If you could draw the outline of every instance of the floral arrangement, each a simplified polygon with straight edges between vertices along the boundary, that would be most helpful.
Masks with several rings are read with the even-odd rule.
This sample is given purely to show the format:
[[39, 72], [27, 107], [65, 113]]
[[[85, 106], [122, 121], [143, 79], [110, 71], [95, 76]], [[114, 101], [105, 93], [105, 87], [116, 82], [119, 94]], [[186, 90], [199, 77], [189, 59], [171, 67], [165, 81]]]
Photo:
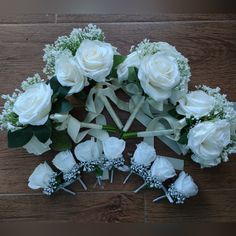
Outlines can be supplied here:
[[[200, 164], [202, 168], [212, 167], [229, 160], [229, 155], [236, 152], [236, 116], [235, 105], [227, 100], [226, 95], [222, 95], [219, 88], [213, 89], [206, 86], [197, 86], [195, 91], [188, 91], [188, 84], [191, 74], [187, 59], [170, 44], [163, 42], [152, 42], [146, 39], [131, 48], [130, 53], [126, 56], [121, 55], [116, 48], [106, 41], [103, 31], [96, 26], [91, 24], [83, 29], [74, 29], [69, 36], [59, 37], [53, 44], [45, 46], [43, 59], [46, 64], [43, 71], [48, 79], [43, 79], [37, 74], [23, 81], [20, 89], [16, 89], [11, 95], [1, 95], [5, 102], [0, 118], [0, 128], [8, 132], [8, 148], [25, 148], [29, 153], [40, 155], [52, 149], [58, 152], [53, 159], [51, 166], [45, 162], [37, 166], [29, 178], [28, 186], [32, 189], [42, 189], [44, 194], [51, 195], [62, 189], [72, 195], [76, 194], [67, 188], [77, 180], [86, 191], [88, 189], [82, 178], [81, 173], [92, 173], [95, 177], [95, 185], [103, 186], [103, 181], [109, 179], [113, 183], [115, 170], [124, 172], [128, 174], [123, 183], [131, 179], [131, 175], [138, 175], [145, 182], [133, 192], [137, 193], [145, 187], [162, 190], [165, 195], [155, 198], [154, 203], [166, 197], [169, 202], [179, 204], [198, 193], [198, 188], [191, 177], [183, 171], [183, 160], [158, 155], [154, 147], [154, 136], [161, 140], [178, 154], [190, 154], [193, 161]], [[133, 138], [143, 138], [142, 142], [138, 144], [128, 164], [125, 159], [126, 140]], [[86, 115], [84, 119], [80, 120], [73, 116], [74, 103], [70, 102], [72, 98], [77, 99], [79, 112]], [[126, 123], [122, 123], [112, 104], [119, 109], [130, 113]], [[138, 132], [129, 129], [135, 119], [145, 126], [146, 130]], [[122, 101], [116, 94], [120, 89], [129, 96], [129, 101]], [[105, 108], [115, 124], [108, 124], [106, 118], [102, 113]]]

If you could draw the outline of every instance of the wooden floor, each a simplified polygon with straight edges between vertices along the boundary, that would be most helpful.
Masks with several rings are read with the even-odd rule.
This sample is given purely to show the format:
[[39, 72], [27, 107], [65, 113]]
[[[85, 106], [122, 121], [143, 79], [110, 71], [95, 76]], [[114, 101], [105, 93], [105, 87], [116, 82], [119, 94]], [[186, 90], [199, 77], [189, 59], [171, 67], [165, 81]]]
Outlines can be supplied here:
[[[120, 49], [121, 53], [127, 53], [131, 45], [140, 41], [145, 37], [155, 41], [166, 41], [172, 44], [190, 60], [192, 75], [190, 86], [193, 90], [195, 85], [204, 84], [214, 87], [220, 86], [223, 92], [228, 94], [229, 99], [236, 101], [236, 14], [200, 15], [172, 15], [164, 14], [152, 16], [96, 15], [30, 15], [14, 17], [0, 18], [0, 93], [10, 93], [28, 76], [37, 72], [41, 73], [43, 66], [42, 56], [44, 44], [53, 42], [58, 36], [68, 34], [74, 27], [81, 27], [93, 21], [105, 31], [107, 40]], [[0, 221], [75, 222], [236, 222], [236, 156], [231, 156], [230, 162], [223, 164], [216, 168], [202, 170], [187, 157], [183, 157], [185, 161], [185, 170], [193, 176], [200, 188], [199, 196], [191, 199], [181, 206], [171, 205], [164, 201], [158, 204], [153, 204], [152, 199], [161, 193], [157, 191], [147, 190], [142, 191], [138, 194], [133, 194], [131, 190], [138, 186], [142, 181], [135, 176], [130, 183], [124, 186], [122, 182], [124, 175], [116, 172], [114, 185], [106, 183], [104, 189], [93, 189], [94, 175], [85, 175], [84, 177], [89, 186], [89, 192], [84, 192], [78, 184], [73, 184], [72, 189], [78, 193], [76, 198], [61, 192], [50, 198], [44, 197], [38, 191], [34, 192], [27, 187], [27, 179], [36, 165], [45, 160], [53, 159], [53, 153], [38, 157], [31, 156], [23, 150], [8, 150], [6, 134], [1, 131], [0, 138]], [[177, 156], [157, 140], [156, 147], [160, 155]], [[132, 151], [139, 140], [129, 141], [127, 153]], [[120, 113], [123, 121], [127, 118], [126, 113]], [[142, 128], [137, 122], [132, 128]], [[1, 99], [0, 106], [4, 103]]]

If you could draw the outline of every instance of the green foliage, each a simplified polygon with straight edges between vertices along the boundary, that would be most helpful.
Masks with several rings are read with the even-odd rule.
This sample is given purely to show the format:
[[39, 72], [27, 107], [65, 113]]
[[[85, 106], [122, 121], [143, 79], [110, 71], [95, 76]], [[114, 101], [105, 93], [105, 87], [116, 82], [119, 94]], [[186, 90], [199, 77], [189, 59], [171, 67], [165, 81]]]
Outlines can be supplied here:
[[70, 102], [65, 99], [60, 99], [58, 100], [54, 103], [53, 104], [51, 113], [67, 113], [73, 109], [73, 107], [70, 103]]
[[132, 83], [132, 82], [136, 82], [140, 80], [138, 80], [137, 72], [137, 68], [133, 67], [129, 67], [128, 70], [128, 81]]
[[96, 165], [95, 170], [96, 176], [102, 176], [103, 174], [103, 170], [97, 166]]
[[70, 89], [70, 87], [65, 87], [61, 85], [58, 81], [56, 76], [52, 77], [49, 81], [49, 83], [53, 91], [53, 100], [52, 98], [53, 102], [56, 98], [65, 98], [67, 96]]
[[177, 119], [180, 120], [183, 118], [184, 118], [184, 116], [179, 114], [176, 112], [176, 108], [174, 108], [170, 110], [169, 109], [168, 114]]
[[44, 125], [40, 126], [34, 126], [30, 125], [22, 129], [17, 130], [13, 132], [9, 131], [8, 134], [8, 144], [9, 148], [17, 148], [22, 147], [28, 143], [34, 135], [35, 136], [36, 136], [39, 141], [43, 143], [46, 143], [51, 136], [51, 125], [49, 121]]
[[52, 131], [51, 141], [52, 140], [51, 148], [56, 151], [64, 151], [72, 149], [72, 142], [69, 136], [66, 131], [58, 131], [54, 129]]
[[112, 77], [116, 78], [117, 76], [117, 68], [126, 58], [125, 56], [119, 55], [114, 55], [113, 60], [113, 65], [110, 75], [107, 77]]

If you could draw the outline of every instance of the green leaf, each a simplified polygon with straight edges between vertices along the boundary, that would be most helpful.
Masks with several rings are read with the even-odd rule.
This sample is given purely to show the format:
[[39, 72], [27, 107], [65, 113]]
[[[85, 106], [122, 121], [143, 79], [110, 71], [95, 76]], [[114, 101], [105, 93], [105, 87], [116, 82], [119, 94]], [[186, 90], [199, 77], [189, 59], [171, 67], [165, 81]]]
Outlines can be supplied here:
[[117, 69], [118, 65], [119, 65], [124, 62], [124, 61], [126, 58], [126, 56], [118, 55], [114, 55], [113, 60], [113, 68], [116, 69]]
[[54, 103], [53, 104], [51, 113], [66, 113], [72, 110], [73, 108], [73, 107], [70, 103], [70, 102], [65, 99], [60, 99]]
[[113, 60], [113, 65], [110, 75], [107, 77], [115, 77], [116, 79], [117, 75], [117, 69], [118, 65], [120, 65], [126, 58], [125, 56], [119, 55], [114, 55]]
[[178, 141], [180, 144], [187, 145], [188, 144], [188, 140], [187, 133], [184, 133], [180, 138]]
[[45, 143], [46, 143], [51, 136], [51, 127], [47, 125], [42, 125], [44, 126], [32, 126], [33, 134], [37, 137], [40, 142]]
[[103, 170], [97, 166], [96, 166], [95, 170], [96, 176], [102, 176], [103, 174]]
[[55, 76], [51, 78], [49, 82], [51, 87], [53, 91], [53, 99], [55, 99], [57, 97], [62, 98], [66, 97], [70, 89], [70, 87], [66, 87], [61, 85], [57, 79], [57, 77]]
[[170, 110], [169, 109], [168, 114], [175, 118], [179, 120], [183, 118], [184, 118], [184, 116], [177, 113], [175, 108]]
[[135, 67], [129, 67], [128, 70], [128, 81], [130, 82], [134, 82], [138, 81], [137, 72]]
[[69, 136], [66, 131], [60, 131], [54, 130], [53, 129], [51, 138], [52, 142], [51, 147], [53, 150], [59, 151], [63, 151], [70, 150], [72, 147], [72, 142]]
[[17, 148], [22, 147], [28, 143], [31, 139], [33, 135], [33, 132], [32, 127], [29, 126], [27, 127], [13, 132], [9, 131], [8, 134], [8, 147], [11, 148]]

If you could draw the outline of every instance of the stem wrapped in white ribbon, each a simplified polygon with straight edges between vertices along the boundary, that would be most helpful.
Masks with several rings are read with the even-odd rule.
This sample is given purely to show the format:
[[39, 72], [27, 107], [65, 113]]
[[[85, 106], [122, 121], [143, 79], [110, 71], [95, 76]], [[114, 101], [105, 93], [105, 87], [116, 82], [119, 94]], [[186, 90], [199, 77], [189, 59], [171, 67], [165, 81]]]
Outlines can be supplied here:
[[127, 132], [123, 134], [123, 138], [125, 139], [141, 137], [152, 137], [165, 135], [169, 135], [174, 133], [174, 130], [170, 129], [166, 129], [168, 130], [164, 130], [148, 131], [132, 132]]
[[142, 96], [140, 100], [131, 114], [125, 125], [123, 129], [123, 132], [127, 132], [130, 127], [132, 124], [137, 114], [144, 103], [145, 101], [145, 97]]
[[123, 125], [121, 121], [115, 112], [108, 100], [105, 96], [101, 95], [100, 94], [100, 98], [104, 104], [107, 110], [111, 116], [113, 120], [117, 126], [120, 130], [123, 128]]

